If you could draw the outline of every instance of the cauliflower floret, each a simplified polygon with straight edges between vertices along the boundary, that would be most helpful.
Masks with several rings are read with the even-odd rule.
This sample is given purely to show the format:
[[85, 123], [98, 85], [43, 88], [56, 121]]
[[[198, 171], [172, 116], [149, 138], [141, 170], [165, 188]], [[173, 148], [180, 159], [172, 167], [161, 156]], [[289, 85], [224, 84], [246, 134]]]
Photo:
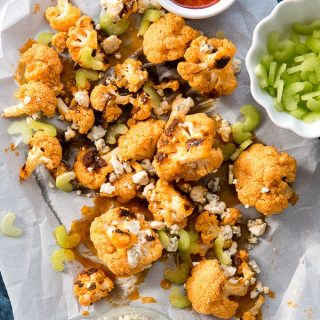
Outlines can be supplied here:
[[203, 94], [208, 94], [213, 97], [218, 97], [227, 94], [231, 94], [235, 89], [237, 85], [237, 81], [233, 69], [232, 60], [236, 51], [236, 48], [233, 43], [226, 39], [217, 39], [213, 38], [209, 39], [203, 36], [200, 36], [191, 43], [184, 56], [187, 61], [179, 62], [177, 69], [182, 78], [187, 81], [191, 87]]
[[261, 308], [265, 300], [263, 296], [261, 294], [259, 297], [252, 308], [248, 311], [243, 314], [241, 318], [241, 320], [255, 320], [258, 318], [256, 318], [259, 314]]
[[66, 41], [67, 41], [68, 36], [67, 32], [60, 32], [55, 34], [54, 34], [51, 40], [52, 47], [53, 46], [54, 46], [58, 52], [62, 52], [67, 49]]
[[123, 0], [101, 0], [100, 2], [102, 7], [106, 9], [108, 14], [112, 19], [114, 22], [127, 18], [138, 10], [138, 4], [136, 0], [129, 0], [131, 1]]
[[58, 97], [58, 109], [60, 114], [64, 116], [65, 120], [68, 121], [73, 122], [73, 124], [72, 128], [76, 129], [78, 130], [80, 134], [85, 134], [93, 127], [95, 120], [94, 111], [90, 108], [84, 107], [77, 104], [74, 99], [69, 108], [60, 97], [59, 99]]
[[228, 208], [225, 213], [222, 214], [222, 219], [221, 224], [224, 225], [229, 225], [233, 226], [239, 221], [241, 217], [241, 213], [238, 209], [234, 208]]
[[234, 315], [239, 305], [238, 302], [230, 300], [228, 291], [224, 289], [225, 284], [228, 282], [226, 277], [218, 261], [219, 260], [201, 260], [192, 270], [191, 278], [190, 276], [186, 283], [186, 289], [188, 296], [188, 298], [192, 304], [192, 308], [197, 312], [202, 314], [211, 315], [224, 319], [229, 319]]
[[104, 271], [91, 267], [80, 272], [74, 284], [74, 295], [78, 298], [80, 305], [84, 306], [88, 306], [101, 299], [107, 296], [114, 287], [114, 283], [111, 279], [107, 277]]
[[157, 152], [153, 164], [159, 177], [168, 181], [183, 179], [186, 181], [195, 181], [206, 175], [216, 169], [222, 164], [223, 159], [222, 150], [213, 148], [214, 139], [216, 131], [213, 119], [202, 113], [184, 116], [184, 114], [189, 108], [182, 104], [173, 111], [167, 124], [164, 132], [159, 139]]
[[199, 35], [198, 31], [186, 25], [184, 19], [181, 17], [171, 13], [167, 13], [167, 14], [149, 27], [144, 36], [143, 45], [143, 50], [148, 60], [153, 63], [159, 63], [176, 60], [183, 57], [189, 43]]
[[56, 7], [48, 7], [45, 12], [45, 16], [49, 23], [52, 28], [58, 31], [63, 32], [68, 32], [69, 28], [73, 26], [80, 17], [81, 13], [80, 9], [68, 3], [68, 0], [58, 0]]
[[294, 193], [287, 183], [295, 181], [297, 164], [295, 159], [286, 153], [279, 153], [273, 146], [265, 146], [261, 144], [254, 144], [247, 150], [242, 152], [234, 164], [233, 173], [236, 180], [236, 188], [239, 200], [244, 204], [255, 207], [260, 212], [266, 215], [278, 213], [288, 207], [288, 202], [294, 195]]
[[108, 55], [113, 53], [118, 50], [122, 42], [117, 36], [113, 35], [112, 35], [108, 37], [101, 42], [101, 46], [105, 54]]
[[[106, 70], [107, 66], [104, 62], [104, 56], [101, 51], [100, 47], [98, 45], [97, 32], [94, 28], [92, 18], [88, 16], [83, 16], [76, 22], [75, 26], [71, 27], [68, 32], [68, 38], [66, 43], [70, 53], [72, 60], [79, 64], [81, 67], [96, 70]], [[94, 57], [92, 55], [94, 50], [96, 53]]]
[[29, 150], [26, 162], [24, 166], [20, 170], [20, 180], [26, 180], [36, 168], [39, 164], [44, 164], [48, 170], [53, 170], [58, 167], [62, 159], [62, 148], [57, 138], [46, 135], [39, 130], [32, 138], [29, 143]]
[[160, 258], [162, 253], [162, 246], [156, 234], [145, 220], [142, 215], [138, 215], [124, 207], [119, 207], [110, 210], [95, 219], [92, 223], [90, 229], [90, 237], [97, 251], [97, 255], [102, 262], [106, 264], [113, 273], [118, 276], [130, 275], [135, 274], [151, 266], [151, 263]]
[[175, 224], [179, 225], [182, 228], [186, 226], [187, 221], [187, 217], [191, 215], [194, 208], [192, 204], [183, 196], [178, 192], [165, 180], [159, 179], [157, 182], [156, 187], [148, 192], [147, 191], [146, 197], [149, 203], [148, 207], [154, 217], [157, 221], [164, 221], [168, 227], [169, 227]]
[[137, 160], [152, 159], [155, 153], [156, 149], [157, 142], [164, 129], [165, 123], [163, 120], [157, 120], [152, 119], [144, 121], [140, 121], [130, 127], [129, 131], [124, 135], [121, 136], [118, 141], [119, 151], [118, 156], [122, 161], [133, 160]]
[[178, 80], [169, 80], [171, 81], [161, 83], [158, 85], [153, 85], [153, 87], [157, 90], [161, 90], [170, 89], [174, 92], [176, 92], [179, 88], [180, 85]]
[[125, 88], [132, 92], [137, 92], [143, 85], [147, 81], [148, 77], [148, 72], [142, 69], [142, 62], [132, 59], [128, 59], [122, 64], [117, 64], [114, 69], [115, 81], [116, 85], [121, 88]]
[[138, 94], [137, 98], [132, 101], [133, 107], [131, 111], [132, 119], [136, 120], [140, 120], [140, 121], [148, 119], [151, 115], [152, 105], [150, 96], [145, 93], [146, 92], [142, 92]]
[[56, 90], [60, 89], [61, 86], [60, 81], [60, 75], [63, 70], [63, 67], [57, 52], [48, 46], [35, 43], [27, 50], [22, 54], [20, 59], [16, 74], [16, 79], [21, 83], [33, 81], [38, 81], [46, 84], [50, 87]]
[[195, 224], [195, 228], [197, 232], [200, 232], [203, 243], [207, 245], [211, 245], [214, 240], [218, 237], [220, 230], [219, 222], [216, 216], [217, 215], [212, 214], [207, 211], [203, 211], [197, 218]]
[[17, 105], [9, 107], [4, 109], [3, 116], [6, 117], [15, 117], [23, 115], [27, 115], [31, 116], [41, 111], [45, 116], [50, 117], [54, 116], [57, 103], [55, 92], [51, 89], [47, 85], [40, 82], [30, 82], [20, 86], [16, 92], [14, 96], [22, 102]]
[[96, 150], [81, 149], [77, 155], [76, 160], [74, 164], [73, 170], [76, 174], [78, 180], [80, 184], [87, 188], [95, 190], [100, 188], [102, 184], [106, 181], [107, 174], [111, 172], [112, 168], [109, 167], [105, 160], [101, 158]]

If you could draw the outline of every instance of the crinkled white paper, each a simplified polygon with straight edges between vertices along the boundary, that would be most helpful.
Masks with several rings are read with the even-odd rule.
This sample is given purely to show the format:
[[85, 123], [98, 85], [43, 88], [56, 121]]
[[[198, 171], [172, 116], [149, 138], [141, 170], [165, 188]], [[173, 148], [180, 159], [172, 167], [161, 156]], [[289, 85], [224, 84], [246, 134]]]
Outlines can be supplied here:
[[[16, 239], [0, 236], [0, 269], [8, 290], [16, 320], [47, 320], [82, 319], [81, 310], [72, 295], [73, 271], [77, 272], [77, 266], [68, 267], [66, 272], [60, 274], [52, 270], [50, 264], [50, 255], [56, 247], [51, 231], [59, 224], [58, 220], [69, 226], [72, 220], [80, 217], [80, 207], [85, 203], [90, 203], [90, 199], [77, 197], [75, 193], [66, 194], [47, 188], [50, 178], [47, 174], [41, 181], [41, 189], [33, 176], [21, 185], [18, 180], [18, 170], [24, 159], [23, 151], [18, 158], [13, 152], [3, 153], [10, 143], [6, 131], [11, 121], [1, 119], [0, 136], [0, 217], [10, 210], [18, 215], [16, 223], [25, 230], [24, 236]], [[305, 140], [288, 131], [275, 127], [263, 111], [263, 124], [257, 133], [260, 140], [286, 151], [295, 156], [299, 163], [297, 184], [293, 185], [300, 196], [300, 200], [297, 205], [288, 209], [281, 215], [268, 218], [268, 229], [257, 247], [251, 251], [251, 255], [260, 265], [262, 282], [276, 292], [276, 299], [267, 299], [264, 309], [264, 319], [282, 320], [320, 319], [319, 301], [320, 285], [320, 234], [319, 230], [320, 220], [320, 165], [320, 143], [316, 140]], [[18, 58], [18, 49], [29, 37], [34, 37], [41, 31], [50, 29], [43, 18], [44, 9], [53, 3], [49, 0], [1, 0], [0, 7], [0, 109], [16, 102], [13, 96], [16, 86], [13, 77]], [[200, 21], [192, 21], [192, 25], [202, 29], [207, 35], [213, 35], [219, 30], [223, 30], [228, 38], [235, 42], [238, 48], [237, 56], [243, 60], [250, 45], [254, 27], [264, 17], [269, 14], [276, 4], [276, 0], [238, 0], [231, 8], [217, 17]], [[188, 310], [175, 310], [169, 306], [166, 292], [159, 288], [159, 284], [162, 278], [162, 263], [157, 263], [149, 272], [145, 282], [140, 288], [140, 295], [154, 297], [159, 303], [146, 306], [169, 314], [174, 320], [208, 319]], [[220, 99], [217, 107], [218, 111], [229, 120], [235, 120], [240, 106], [247, 103], [253, 103], [250, 93], [248, 76], [244, 66], [239, 78], [239, 86], [234, 95]], [[96, 17], [99, 12], [99, 0], [77, 0], [76, 3], [87, 13]], [[112, 307], [102, 300], [95, 308], [90, 308], [91, 316], [107, 312]], [[255, 216], [254, 210], [242, 208], [244, 216]], [[34, 14], [34, 5], [40, 2], [40, 11]], [[131, 305], [142, 305], [138, 301]], [[44, 196], [50, 206], [44, 201]]]

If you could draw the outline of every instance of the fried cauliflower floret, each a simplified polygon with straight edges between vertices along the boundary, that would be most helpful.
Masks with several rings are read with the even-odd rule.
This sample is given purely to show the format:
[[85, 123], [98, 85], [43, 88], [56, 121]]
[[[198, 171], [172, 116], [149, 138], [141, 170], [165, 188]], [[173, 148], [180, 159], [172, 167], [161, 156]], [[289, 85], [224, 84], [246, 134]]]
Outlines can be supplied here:
[[188, 298], [192, 304], [192, 308], [198, 313], [215, 316], [222, 319], [229, 319], [234, 315], [239, 305], [238, 302], [230, 300], [228, 291], [224, 287], [228, 281], [218, 261], [219, 260], [201, 260], [199, 264], [192, 269], [191, 277], [189, 277], [186, 283], [186, 289]]
[[33, 81], [40, 82], [46, 84], [50, 87], [54, 89], [59, 88], [60, 84], [60, 75], [63, 70], [63, 67], [57, 52], [48, 46], [35, 43], [27, 50], [22, 54], [20, 59], [18, 69], [17, 67], [16, 79], [21, 83]]
[[209, 245], [217, 238], [220, 230], [219, 222], [216, 216], [217, 215], [212, 214], [207, 211], [203, 211], [197, 218], [195, 224], [195, 228], [197, 232], [200, 232], [201, 238], [204, 244]]
[[296, 177], [296, 169], [297, 165], [295, 159], [286, 153], [279, 153], [273, 146], [265, 146], [261, 144], [254, 144], [247, 150], [242, 152], [234, 164], [233, 172], [236, 180], [236, 188], [239, 200], [244, 204], [255, 207], [260, 212], [266, 215], [278, 213], [288, 207], [288, 203], [294, 193], [287, 183], [294, 182]]
[[106, 181], [106, 177], [108, 173], [112, 171], [112, 170], [107, 164], [99, 155], [96, 150], [85, 149], [81, 149], [77, 155], [74, 165], [73, 169], [80, 184], [85, 187], [94, 190], [99, 189], [104, 182]]
[[62, 159], [62, 148], [60, 144], [58, 139], [55, 137], [48, 136], [38, 130], [32, 138], [29, 143], [29, 150], [26, 162], [24, 166], [20, 170], [20, 180], [26, 180], [36, 168], [38, 165], [43, 164], [49, 170], [53, 170], [58, 167]]
[[16, 92], [15, 97], [21, 101], [18, 105], [12, 106], [4, 109], [3, 116], [6, 117], [17, 117], [23, 115], [29, 115], [31, 116], [39, 112], [43, 114], [48, 117], [54, 117], [55, 111], [57, 104], [57, 100], [54, 91], [49, 87], [47, 85], [40, 82], [30, 82], [20, 86]]
[[160, 221], [164, 221], [167, 226], [169, 227], [177, 223], [182, 228], [186, 226], [187, 221], [187, 217], [191, 215], [194, 208], [192, 204], [183, 196], [178, 192], [165, 180], [159, 179], [154, 189], [150, 190], [146, 195], [149, 205], [148, 207], [153, 215], [155, 220]]
[[186, 107], [182, 101], [180, 106], [176, 106], [176, 110], [173, 111], [167, 124], [164, 132], [159, 139], [157, 147], [157, 153], [153, 162], [157, 175], [162, 179], [169, 181], [183, 179], [186, 181], [196, 181], [208, 174], [214, 170], [219, 168], [223, 160], [222, 150], [218, 149], [214, 149], [213, 146], [216, 131], [213, 119], [202, 113], [185, 116], [181, 111]]
[[118, 50], [122, 42], [116, 35], [112, 35], [106, 38], [101, 42], [101, 46], [103, 50], [106, 55], [109, 55], [113, 53]]
[[132, 173], [124, 174], [119, 177], [112, 185], [114, 188], [111, 189], [114, 190], [110, 193], [100, 192], [101, 197], [102, 196], [109, 197], [116, 197], [119, 202], [122, 203], [126, 203], [131, 200], [135, 198], [137, 194], [136, 189], [136, 185], [133, 181], [132, 178], [133, 174]]
[[181, 17], [171, 13], [167, 13], [167, 14], [151, 25], [145, 33], [143, 43], [143, 51], [147, 58], [147, 60], [153, 63], [159, 63], [176, 60], [183, 57], [189, 43], [199, 35], [198, 31], [186, 25], [184, 19]]
[[171, 81], [161, 83], [158, 85], [153, 85], [153, 87], [157, 90], [161, 90], [170, 89], [174, 92], [176, 92], [179, 88], [180, 85], [178, 80], [169, 80]]
[[58, 52], [62, 52], [67, 49], [66, 41], [67, 41], [68, 36], [67, 32], [61, 32], [54, 34], [51, 40], [51, 44], [53, 45]]
[[84, 306], [88, 306], [101, 299], [108, 296], [109, 292], [114, 288], [114, 284], [112, 280], [105, 275], [104, 271], [92, 267], [87, 269], [86, 269], [79, 273], [75, 282], [74, 283], [74, 294], [78, 299], [80, 305]]
[[121, 136], [118, 141], [119, 151], [118, 156], [122, 161], [133, 160], [137, 160], [152, 159], [155, 153], [158, 140], [163, 131], [165, 124], [164, 120], [158, 120], [150, 119], [145, 121], [140, 121], [130, 127], [129, 131], [124, 135]]
[[148, 119], [151, 115], [152, 105], [150, 96], [145, 93], [146, 92], [142, 92], [138, 94], [137, 98], [133, 100], [132, 105], [133, 103], [133, 107], [131, 111], [132, 119], [141, 121], [144, 120]]
[[[72, 60], [80, 65], [81, 67], [96, 70], [106, 70], [107, 66], [104, 62], [104, 57], [98, 44], [97, 32], [94, 28], [92, 18], [88, 16], [83, 16], [76, 22], [75, 26], [71, 27], [68, 32], [68, 38], [66, 44], [69, 50]], [[94, 51], [96, 51], [96, 55], [92, 56]]]
[[56, 6], [52, 7], [48, 7], [45, 12], [45, 16], [49, 23], [52, 28], [60, 32], [67, 32], [76, 22], [80, 18], [81, 14], [80, 9], [68, 3], [68, 0], [58, 0]]
[[125, 19], [127, 18], [132, 14], [138, 11], [138, 1], [136, 0], [101, 0], [100, 2], [102, 7], [106, 9], [108, 14], [112, 19], [115, 23], [121, 19]]
[[265, 300], [263, 296], [261, 294], [259, 297], [252, 308], [248, 311], [243, 314], [241, 318], [241, 320], [256, 320], [258, 315], [259, 315], [260, 310]]
[[180, 62], [177, 68], [178, 72], [184, 80], [188, 81], [189, 85], [196, 90], [203, 94], [207, 94], [214, 97], [230, 94], [234, 91], [237, 85], [237, 81], [234, 73], [232, 61], [237, 48], [228, 39], [218, 39], [201, 36], [191, 42], [191, 46], [186, 51], [184, 56], [186, 61]]
[[132, 59], [127, 59], [123, 64], [119, 64], [115, 66], [114, 72], [115, 78], [115, 82], [118, 87], [127, 89], [131, 92], [137, 92], [143, 85], [147, 81], [148, 77], [148, 72], [142, 69], [142, 62]]
[[156, 234], [150, 227], [141, 214], [138, 215], [123, 207], [119, 207], [110, 210], [95, 219], [92, 223], [90, 229], [90, 237], [97, 251], [97, 255], [102, 262], [106, 264], [113, 273], [118, 276], [130, 275], [135, 274], [151, 266], [151, 263], [160, 258], [162, 253], [162, 246]]

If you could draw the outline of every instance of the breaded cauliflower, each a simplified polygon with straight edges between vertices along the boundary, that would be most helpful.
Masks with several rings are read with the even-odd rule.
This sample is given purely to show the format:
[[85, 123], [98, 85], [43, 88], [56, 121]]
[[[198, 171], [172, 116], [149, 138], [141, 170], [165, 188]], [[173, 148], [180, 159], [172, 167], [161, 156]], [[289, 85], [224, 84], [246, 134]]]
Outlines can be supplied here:
[[77, 104], [75, 100], [72, 101], [70, 107], [67, 106], [61, 98], [58, 98], [58, 108], [59, 112], [65, 119], [67, 121], [73, 122], [73, 127], [77, 129], [78, 130], [80, 134], [85, 134], [90, 131], [94, 124], [95, 120], [94, 111], [90, 108], [81, 106]]
[[192, 308], [198, 313], [215, 316], [222, 319], [229, 319], [234, 315], [240, 303], [229, 299], [229, 292], [224, 288], [226, 283], [228, 282], [226, 277], [218, 261], [219, 260], [202, 260], [192, 270], [191, 278], [190, 276], [186, 283], [186, 289], [188, 297], [192, 304]]
[[184, 19], [181, 17], [171, 13], [167, 13], [167, 14], [151, 25], [145, 33], [143, 43], [143, 50], [148, 60], [153, 63], [159, 63], [176, 60], [183, 57], [189, 43], [199, 35], [200, 32], [186, 25]]
[[151, 266], [151, 263], [160, 258], [162, 253], [162, 245], [155, 232], [150, 227], [141, 214], [138, 215], [123, 207], [117, 207], [108, 211], [94, 220], [91, 225], [90, 230], [90, 237], [97, 251], [97, 255], [102, 262], [106, 264], [113, 273], [118, 276], [130, 275], [135, 274]]
[[203, 211], [197, 218], [195, 224], [195, 228], [197, 232], [200, 232], [201, 238], [204, 244], [209, 245], [211, 245], [214, 240], [218, 237], [220, 230], [219, 222], [215, 214], [212, 214], [207, 211]]
[[109, 197], [116, 197], [119, 202], [122, 203], [126, 203], [136, 197], [136, 185], [133, 181], [132, 178], [133, 174], [131, 173], [127, 173], [129, 174], [124, 174], [119, 177], [112, 185], [114, 188], [112, 192], [110, 193], [100, 192], [101, 197], [102, 196]]
[[140, 92], [134, 101], [132, 101], [133, 107], [131, 111], [132, 119], [134, 120], [138, 120], [140, 121], [148, 119], [151, 115], [152, 105], [150, 96], [145, 93], [146, 92]]
[[109, 55], [113, 53], [118, 50], [122, 42], [116, 35], [111, 35], [103, 40], [100, 44], [103, 50], [106, 55]]
[[20, 104], [6, 108], [4, 109], [3, 116], [7, 118], [10, 117], [17, 117], [23, 115], [27, 115], [31, 116], [39, 112], [43, 113], [46, 117], [54, 117], [55, 111], [57, 104], [57, 99], [53, 90], [45, 84], [38, 82], [32, 82], [34, 81], [21, 85], [15, 94], [15, 97], [21, 101]]
[[29, 150], [26, 162], [24, 166], [20, 170], [20, 180], [26, 180], [36, 168], [39, 164], [44, 164], [48, 170], [53, 170], [58, 167], [62, 159], [62, 148], [60, 144], [58, 139], [55, 137], [48, 136], [41, 132], [42, 131], [37, 131], [30, 141], [29, 144]]
[[229, 225], [233, 226], [239, 221], [241, 217], [241, 213], [238, 209], [234, 208], [228, 208], [225, 213], [222, 217], [221, 225]]
[[294, 193], [287, 183], [295, 181], [297, 164], [294, 158], [285, 153], [279, 153], [273, 146], [265, 146], [261, 144], [254, 144], [247, 150], [242, 152], [234, 164], [233, 173], [236, 180], [236, 188], [239, 200], [245, 205], [254, 206], [260, 212], [266, 215], [278, 213], [288, 207], [288, 202]]
[[115, 82], [118, 87], [127, 89], [131, 92], [137, 92], [143, 85], [147, 81], [148, 77], [148, 72], [142, 69], [142, 62], [129, 58], [122, 64], [117, 64], [114, 69]]
[[154, 189], [150, 190], [146, 195], [149, 205], [148, 207], [154, 217], [156, 221], [164, 221], [167, 226], [169, 227], [175, 224], [179, 225], [182, 228], [186, 226], [187, 221], [187, 217], [191, 215], [194, 208], [192, 204], [181, 194], [177, 191], [165, 180], [159, 179]]
[[157, 175], [162, 179], [169, 181], [183, 179], [186, 181], [196, 181], [208, 174], [214, 170], [219, 168], [223, 160], [222, 150], [218, 149], [214, 149], [213, 146], [216, 131], [213, 119], [202, 113], [185, 116], [185, 112], [188, 111], [188, 106], [185, 105], [185, 99], [181, 99], [181, 104], [176, 105], [167, 124], [164, 132], [159, 139], [157, 153], [153, 162]]
[[118, 156], [122, 161], [133, 160], [137, 160], [152, 159], [155, 153], [156, 149], [157, 142], [164, 129], [165, 123], [163, 120], [158, 120], [150, 119], [145, 121], [140, 121], [130, 127], [128, 132], [120, 137], [118, 141], [119, 151]]
[[16, 74], [16, 79], [21, 83], [28, 82], [32, 81], [41, 82], [47, 85], [52, 88], [56, 91], [61, 87], [60, 80], [60, 75], [63, 70], [63, 67], [57, 52], [48, 46], [35, 43], [27, 50], [22, 54], [20, 59]]
[[176, 92], [179, 88], [180, 85], [178, 80], [169, 80], [171, 81], [161, 83], [158, 85], [153, 85], [153, 88], [157, 90], [161, 90], [170, 89], [174, 92]]
[[78, 180], [81, 185], [87, 188], [95, 190], [100, 188], [102, 184], [106, 181], [106, 175], [113, 170], [107, 164], [104, 159], [99, 156], [98, 152], [94, 149], [86, 149], [82, 148], [77, 155], [76, 160], [74, 164], [73, 170], [76, 174]]
[[76, 22], [80, 18], [81, 14], [80, 9], [72, 5], [66, 0], [58, 0], [56, 6], [52, 7], [48, 7], [45, 12], [45, 16], [49, 23], [52, 28], [60, 32], [67, 32]]
[[61, 53], [62, 52], [67, 49], [66, 40], [67, 42], [68, 36], [67, 32], [60, 32], [55, 34], [54, 34], [51, 40], [52, 47], [53, 45], [57, 51]]
[[201, 36], [191, 42], [191, 46], [186, 51], [184, 56], [186, 61], [180, 62], [177, 68], [178, 72], [184, 80], [188, 81], [189, 85], [196, 90], [203, 94], [207, 94], [213, 97], [218, 97], [222, 95], [231, 94], [235, 89], [237, 85], [237, 81], [234, 72], [232, 62], [236, 49], [233, 43], [226, 39], [217, 39], [213, 38], [209, 39], [205, 36]]
[[109, 292], [114, 288], [114, 284], [112, 280], [106, 276], [105, 272], [92, 267], [87, 269], [86, 269], [79, 273], [74, 284], [74, 294], [78, 299], [80, 305], [84, 306], [88, 306], [101, 299], [108, 296]]
[[[106, 70], [107, 66], [104, 62], [104, 57], [98, 44], [97, 32], [94, 28], [92, 18], [88, 16], [83, 16], [76, 22], [75, 26], [71, 27], [68, 32], [68, 38], [66, 44], [69, 50], [72, 60], [79, 64], [81, 67], [96, 70]], [[95, 56], [92, 55], [95, 50], [96, 52]]]
[[265, 300], [263, 296], [261, 294], [259, 297], [252, 308], [248, 311], [243, 314], [241, 318], [241, 320], [256, 320], [258, 315]]

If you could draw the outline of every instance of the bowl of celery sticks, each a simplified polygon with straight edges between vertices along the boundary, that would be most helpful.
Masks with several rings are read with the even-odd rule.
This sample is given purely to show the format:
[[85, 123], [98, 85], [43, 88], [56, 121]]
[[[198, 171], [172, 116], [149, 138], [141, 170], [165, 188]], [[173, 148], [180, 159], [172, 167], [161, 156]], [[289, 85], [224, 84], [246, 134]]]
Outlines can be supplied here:
[[308, 138], [320, 137], [320, 0], [285, 0], [276, 7], [271, 14], [257, 25], [254, 32], [252, 45], [246, 57], [246, 64], [251, 83], [251, 92], [255, 100], [265, 108], [270, 118], [277, 126], [291, 130], [303, 137]]

